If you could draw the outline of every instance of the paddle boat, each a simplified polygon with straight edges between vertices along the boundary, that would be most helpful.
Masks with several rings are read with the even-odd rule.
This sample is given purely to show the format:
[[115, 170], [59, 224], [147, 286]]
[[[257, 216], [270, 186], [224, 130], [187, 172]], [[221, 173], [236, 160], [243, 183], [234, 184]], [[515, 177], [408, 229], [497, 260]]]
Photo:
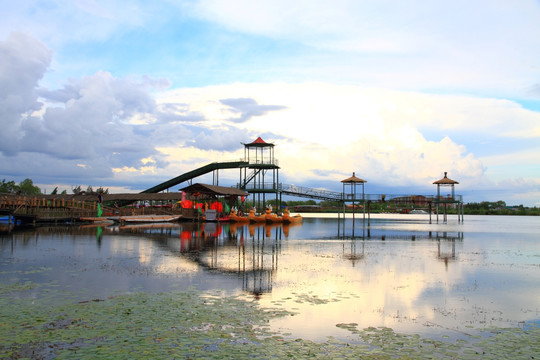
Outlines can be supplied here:
[[250, 218], [247, 216], [239, 215], [236, 209], [231, 209], [230, 215], [229, 216], [230, 222], [240, 222], [238, 223], [250, 222]]
[[303, 221], [302, 215], [298, 214], [291, 216], [289, 211], [288, 208], [286, 208], [282, 217], [283, 218], [283, 222], [287, 224], [295, 223], [299, 223]]
[[249, 213], [248, 217], [251, 223], [253, 223], [266, 222], [266, 218], [265, 215], [256, 215], [254, 209], [251, 209]]
[[275, 223], [281, 223], [283, 220], [283, 218], [274, 213], [270, 212], [273, 210], [270, 208], [266, 208], [265, 215], [265, 221], [270, 224]]

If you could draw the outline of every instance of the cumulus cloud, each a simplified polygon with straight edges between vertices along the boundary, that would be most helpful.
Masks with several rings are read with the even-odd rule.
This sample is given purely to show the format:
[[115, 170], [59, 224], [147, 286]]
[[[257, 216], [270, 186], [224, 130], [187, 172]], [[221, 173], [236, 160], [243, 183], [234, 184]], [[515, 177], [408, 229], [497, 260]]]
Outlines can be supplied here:
[[114, 169], [122, 168], [137, 169], [148, 169], [148, 162], [142, 159], [150, 159], [151, 167], [158, 170], [168, 164], [164, 156], [156, 149], [156, 145], [166, 146], [179, 144], [191, 137], [190, 128], [185, 125], [195, 121], [204, 122], [204, 118], [199, 114], [191, 114], [187, 105], [181, 103], [158, 105], [148, 90], [163, 89], [170, 85], [169, 81], [144, 77], [139, 81], [117, 78], [110, 73], [101, 71], [87, 77], [71, 79], [61, 89], [48, 89], [39, 86], [39, 82], [50, 65], [52, 53], [44, 44], [29, 35], [14, 33], [5, 41], [0, 43], [0, 127], [0, 149], [4, 159], [7, 154], [13, 158], [3, 161], [3, 174], [22, 174], [32, 172], [36, 176], [50, 176], [54, 171], [58, 176], [83, 177], [89, 178], [90, 173], [95, 177], [112, 176]]
[[[140, 175], [156, 179], [172, 161], [182, 162], [187, 159], [173, 157], [162, 149], [198, 149], [200, 156], [208, 156], [206, 162], [213, 161], [219, 153], [237, 152], [243, 142], [255, 136], [254, 132], [228, 125], [210, 118], [184, 99], [176, 98], [169, 102], [157, 101], [150, 91], [162, 91], [170, 86], [170, 81], [144, 76], [140, 79], [116, 78], [110, 72], [100, 71], [88, 76], [69, 79], [62, 88], [54, 89], [40, 87], [39, 82], [51, 64], [52, 52], [44, 44], [28, 35], [16, 33], [0, 44], [1, 57], [0, 96], [1, 108], [0, 157], [3, 161], [2, 174], [47, 178], [57, 176], [77, 183], [106, 178], [112, 183], [121, 178], [127, 184], [133, 182], [133, 176]], [[216, 101], [224, 112], [237, 111], [243, 122], [285, 107], [271, 105], [259, 105], [254, 99], [244, 99]], [[187, 150], [180, 156], [188, 154]]]
[[10, 35], [6, 41], [0, 41], [0, 126], [2, 130], [0, 134], [0, 151], [6, 154], [16, 153], [20, 147], [20, 141], [24, 133], [21, 128], [22, 122], [34, 112], [40, 109], [42, 104], [38, 100], [37, 87], [51, 61], [53, 52], [38, 40], [24, 33], [15, 32]]
[[[21, 140], [20, 151], [39, 152], [60, 158], [75, 159], [86, 159], [105, 156], [110, 153], [126, 154], [126, 160], [132, 166], [136, 157], [155, 153], [153, 146], [135, 132], [136, 126], [133, 122], [142, 115], [148, 115], [151, 119], [156, 110], [155, 101], [147, 92], [129, 81], [115, 78], [109, 73], [101, 72], [76, 81], [74, 80], [66, 87], [58, 91], [41, 92], [45, 100], [62, 101], [61, 106], [50, 106], [45, 108], [42, 115], [30, 117], [23, 122], [21, 128], [24, 134]], [[134, 157], [127, 154], [135, 154]]]

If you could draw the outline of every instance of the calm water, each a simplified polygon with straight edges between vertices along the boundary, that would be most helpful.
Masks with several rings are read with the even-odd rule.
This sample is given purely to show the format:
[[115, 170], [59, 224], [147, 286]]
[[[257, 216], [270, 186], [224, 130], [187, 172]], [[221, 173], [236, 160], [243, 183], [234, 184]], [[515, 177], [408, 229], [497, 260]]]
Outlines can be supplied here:
[[264, 306], [277, 306], [296, 312], [295, 316], [278, 319], [271, 326], [292, 337], [325, 341], [329, 335], [345, 339], [350, 333], [337, 327], [338, 323], [357, 323], [362, 327], [386, 326], [400, 332], [416, 333], [437, 338], [460, 338], [487, 327], [522, 327], [540, 320], [540, 217], [466, 216], [463, 225], [451, 215], [448, 224], [429, 224], [427, 215], [372, 215], [369, 228], [359, 215], [353, 223], [349, 217], [344, 225], [332, 217], [306, 217], [302, 226], [258, 226], [179, 223], [156, 226], [124, 226], [46, 227], [0, 234], [0, 284], [31, 281], [43, 285], [33, 290], [31, 296], [48, 301], [82, 301], [138, 291], [163, 291], [193, 288], [204, 290], [220, 289], [224, 295], [236, 295], [257, 301]]

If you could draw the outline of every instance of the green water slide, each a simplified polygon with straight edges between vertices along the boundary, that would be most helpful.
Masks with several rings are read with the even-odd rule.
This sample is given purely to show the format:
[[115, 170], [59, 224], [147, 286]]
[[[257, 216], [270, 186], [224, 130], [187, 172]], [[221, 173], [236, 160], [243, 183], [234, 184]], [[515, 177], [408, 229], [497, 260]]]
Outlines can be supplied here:
[[157, 193], [184, 182], [216, 170], [225, 169], [241, 168], [249, 165], [249, 163], [245, 161], [235, 161], [231, 162], [214, 162], [183, 174], [176, 177], [146, 190], [140, 193]]

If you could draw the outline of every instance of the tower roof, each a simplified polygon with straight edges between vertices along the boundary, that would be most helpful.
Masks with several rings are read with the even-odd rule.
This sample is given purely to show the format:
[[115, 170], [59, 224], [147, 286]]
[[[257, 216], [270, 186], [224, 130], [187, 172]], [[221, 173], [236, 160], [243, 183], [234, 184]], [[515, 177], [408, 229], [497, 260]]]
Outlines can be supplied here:
[[355, 176], [355, 172], [352, 173], [354, 174], [350, 177], [341, 181], [343, 183], [365, 183], [368, 181], [359, 178]]
[[243, 142], [244, 146], [251, 147], [263, 147], [274, 146], [274, 144], [265, 142], [261, 137], [259, 137], [251, 143], [246, 144], [244, 143]]
[[449, 185], [458, 184], [460, 183], [447, 177], [447, 172], [444, 172], [444, 177], [441, 179], [434, 182], [433, 183], [433, 184], [444, 185]]

